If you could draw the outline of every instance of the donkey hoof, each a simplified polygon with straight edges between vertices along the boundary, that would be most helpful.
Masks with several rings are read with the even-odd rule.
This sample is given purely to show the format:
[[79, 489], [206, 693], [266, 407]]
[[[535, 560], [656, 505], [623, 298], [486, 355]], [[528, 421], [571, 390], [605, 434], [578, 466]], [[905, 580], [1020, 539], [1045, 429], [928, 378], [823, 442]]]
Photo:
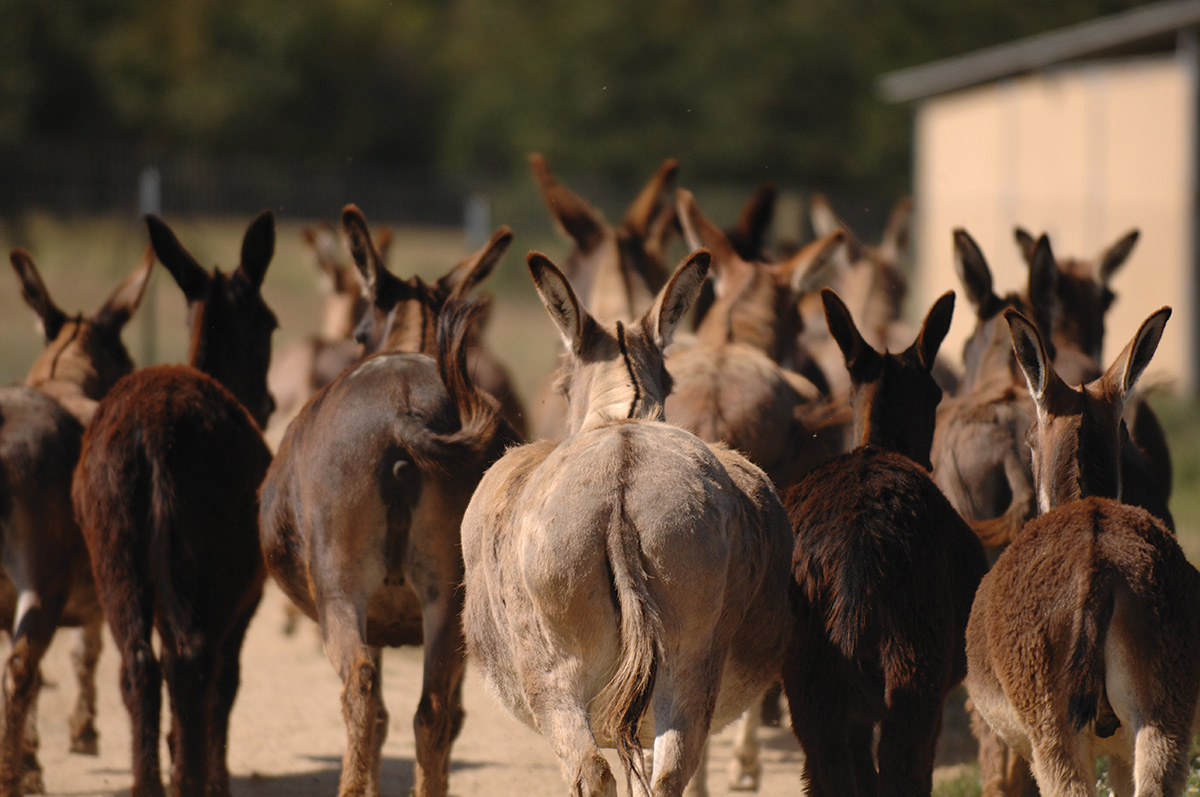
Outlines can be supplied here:
[[759, 790], [761, 771], [761, 767], [756, 766], [752, 767], [736, 767], [731, 773], [729, 788], [732, 791], [749, 791], [756, 792]]
[[69, 749], [71, 753], [93, 756], [98, 756], [99, 752], [98, 741], [98, 734], [94, 727], [89, 725], [73, 735]]
[[45, 787], [42, 772], [39, 767], [38, 769], [26, 769], [22, 776], [21, 786], [23, 794], [45, 794]]

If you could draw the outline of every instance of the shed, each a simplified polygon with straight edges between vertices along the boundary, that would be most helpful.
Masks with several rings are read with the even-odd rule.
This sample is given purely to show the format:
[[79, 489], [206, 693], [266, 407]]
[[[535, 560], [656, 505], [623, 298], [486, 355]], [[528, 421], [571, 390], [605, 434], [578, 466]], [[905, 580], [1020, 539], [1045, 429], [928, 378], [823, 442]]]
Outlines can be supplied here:
[[[928, 307], [942, 291], [962, 288], [953, 267], [952, 229], [963, 226], [976, 239], [992, 267], [998, 294], [1024, 286], [1027, 272], [1014, 239], [1014, 227], [1048, 233], [1056, 256], [1093, 257], [1134, 227], [1142, 233], [1132, 255], [1110, 283], [1117, 297], [1106, 322], [1105, 365], [1119, 352], [1145, 317], [1165, 304], [1175, 310], [1147, 376], [1192, 396], [1200, 392], [1200, 274], [1198, 267], [1200, 84], [1200, 0], [1177, 0], [1143, 6], [1124, 13], [881, 76], [877, 86], [886, 100], [914, 106], [914, 264], [911, 299], [914, 313]], [[973, 323], [968, 305], [961, 301], [944, 352], [954, 358]]]

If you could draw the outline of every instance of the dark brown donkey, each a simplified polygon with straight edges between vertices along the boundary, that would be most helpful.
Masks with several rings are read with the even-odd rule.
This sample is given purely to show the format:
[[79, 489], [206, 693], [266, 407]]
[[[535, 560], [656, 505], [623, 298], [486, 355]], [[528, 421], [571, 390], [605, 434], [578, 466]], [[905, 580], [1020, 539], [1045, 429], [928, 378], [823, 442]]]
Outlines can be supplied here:
[[[243, 239], [240, 266], [229, 275], [203, 270], [158, 217], [147, 217], [152, 246], [187, 298], [191, 335], [187, 366], [158, 366], [140, 369], [120, 381], [100, 403], [86, 435], [71, 494], [91, 558], [98, 593], [122, 658], [120, 685], [133, 728], [133, 795], [162, 795], [159, 756], [160, 691], [165, 680], [172, 710], [171, 749], [171, 793], [183, 795], [229, 795], [226, 749], [229, 716], [239, 683], [239, 655], [246, 628], [261, 596], [265, 573], [257, 531], [257, 491], [271, 458], [260, 431], [273, 406], [265, 383], [275, 319], [259, 290], [274, 249], [274, 219], [268, 210], [252, 221]], [[156, 628], [161, 640], [160, 659], [155, 657], [150, 638]]]
[[1121, 411], [1154, 352], [1170, 311], [1166, 307], [1149, 317], [1104, 375], [1081, 388], [1069, 387], [1056, 372], [1037, 328], [1017, 313], [1007, 312], [1014, 348], [1038, 411], [1030, 435], [1040, 516], [1028, 524], [999, 558], [978, 589], [967, 633], [968, 687], [973, 703], [994, 730], [1031, 762], [1040, 790], [1053, 795], [1094, 795], [1096, 755], [1107, 754], [1113, 793], [1177, 795], [1184, 791], [1200, 693], [1200, 577], [1164, 524], [1145, 510], [1121, 502]]
[[[930, 372], [951, 319], [954, 295], [948, 292], [932, 307], [913, 345], [900, 355], [880, 354], [860, 335], [846, 307], [832, 290], [823, 295], [830, 332], [843, 352], [850, 379], [859, 447], [818, 469], [783, 497], [796, 533], [791, 596], [796, 628], [782, 672], [795, 733], [805, 751], [804, 781], [809, 795], [928, 795], [932, 788], [933, 759], [945, 698], [965, 675], [964, 635], [974, 591], [987, 566], [980, 542], [934, 484], [928, 472], [936, 407], [942, 392]], [[875, 725], [879, 727], [877, 772], [872, 752]]]
[[465, 664], [461, 622], [463, 566], [458, 531], [468, 500], [486, 468], [517, 440], [492, 398], [474, 387], [468, 376], [466, 353], [480, 305], [466, 310], [455, 300], [448, 300], [437, 323], [437, 360], [421, 353], [379, 353], [341, 375], [307, 405], [289, 429], [262, 487], [261, 534], [269, 570], [295, 604], [320, 624], [326, 653], [345, 684], [341, 701], [348, 735], [339, 795], [378, 795], [382, 747], [389, 727], [380, 684], [381, 647], [424, 643], [424, 679], [414, 725], [416, 737], [415, 794], [425, 797], [447, 794], [450, 745], [461, 727], [463, 712], [459, 697]]
[[47, 343], [31, 369], [28, 381], [37, 387], [0, 387], [0, 571], [0, 622], [13, 633], [12, 651], [5, 666], [3, 732], [0, 742], [0, 792], [6, 795], [44, 791], [37, 755], [36, 708], [39, 663], [57, 626], [79, 626], [79, 635], [72, 652], [79, 693], [69, 718], [71, 751], [95, 755], [99, 749], [95, 724], [95, 668], [101, 647], [103, 616], [96, 596], [85, 547], [70, 505], [71, 476], [78, 458], [83, 426], [93, 413], [95, 401], [133, 367], [119, 335], [140, 301], [153, 265], [152, 254], [143, 261], [94, 315], [69, 317], [53, 302], [28, 253], [18, 248], [10, 256], [25, 298], [38, 315]]

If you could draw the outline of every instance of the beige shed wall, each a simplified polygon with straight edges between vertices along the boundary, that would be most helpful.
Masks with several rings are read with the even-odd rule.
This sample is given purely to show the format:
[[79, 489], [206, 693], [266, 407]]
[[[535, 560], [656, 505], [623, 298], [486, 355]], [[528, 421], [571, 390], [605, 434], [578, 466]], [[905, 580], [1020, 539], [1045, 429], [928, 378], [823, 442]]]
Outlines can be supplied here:
[[1122, 349], [1146, 315], [1168, 303], [1175, 311], [1147, 376], [1171, 379], [1180, 390], [1194, 390], [1198, 380], [1192, 370], [1193, 291], [1191, 276], [1192, 250], [1195, 88], [1193, 74], [1180, 59], [1163, 58], [1093, 64], [1015, 79], [925, 100], [917, 108], [915, 134], [916, 259], [910, 314], [919, 318], [939, 294], [953, 287], [959, 294], [954, 323], [942, 350], [956, 363], [975, 319], [954, 270], [952, 230], [962, 226], [977, 240], [992, 269], [997, 294], [1024, 288], [1027, 273], [1012, 236], [1017, 224], [1035, 233], [1048, 232], [1056, 256], [1093, 257], [1133, 227], [1142, 232], [1132, 256], [1111, 283], [1118, 298], [1107, 318], [1105, 364]]

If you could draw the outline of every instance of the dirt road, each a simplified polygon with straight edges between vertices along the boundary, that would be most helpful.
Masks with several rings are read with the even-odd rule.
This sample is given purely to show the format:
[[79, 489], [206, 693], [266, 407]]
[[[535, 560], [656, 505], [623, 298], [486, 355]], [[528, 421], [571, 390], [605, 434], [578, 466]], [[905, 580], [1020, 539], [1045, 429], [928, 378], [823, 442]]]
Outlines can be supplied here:
[[[242, 685], [232, 717], [229, 762], [236, 797], [330, 797], [336, 794], [345, 737], [339, 699], [340, 683], [320, 649], [313, 625], [302, 625], [291, 638], [281, 634], [283, 596], [271, 587], [251, 626], [243, 652]], [[50, 795], [128, 795], [131, 782], [129, 722], [117, 688], [118, 655], [107, 636], [99, 674], [101, 754], [98, 758], [67, 754], [66, 712], [75, 694], [69, 659], [71, 631], [58, 633], [43, 668], [48, 683], [39, 706], [41, 753], [47, 790]], [[468, 717], [453, 752], [450, 792], [461, 797], [518, 795], [522, 797], [562, 797], [567, 791], [556, 759], [542, 737], [509, 717], [486, 691], [476, 674], [469, 667], [464, 697]], [[383, 794], [407, 795], [412, 785], [414, 745], [411, 723], [420, 683], [421, 663], [418, 649], [385, 650], [383, 684], [391, 719], [389, 737], [384, 749]], [[802, 755], [789, 730], [763, 730], [764, 754], [763, 795], [798, 795]], [[711, 794], [728, 794], [725, 773], [730, 758], [731, 731], [727, 729], [714, 740], [709, 766]], [[621, 772], [610, 755], [615, 772]]]

